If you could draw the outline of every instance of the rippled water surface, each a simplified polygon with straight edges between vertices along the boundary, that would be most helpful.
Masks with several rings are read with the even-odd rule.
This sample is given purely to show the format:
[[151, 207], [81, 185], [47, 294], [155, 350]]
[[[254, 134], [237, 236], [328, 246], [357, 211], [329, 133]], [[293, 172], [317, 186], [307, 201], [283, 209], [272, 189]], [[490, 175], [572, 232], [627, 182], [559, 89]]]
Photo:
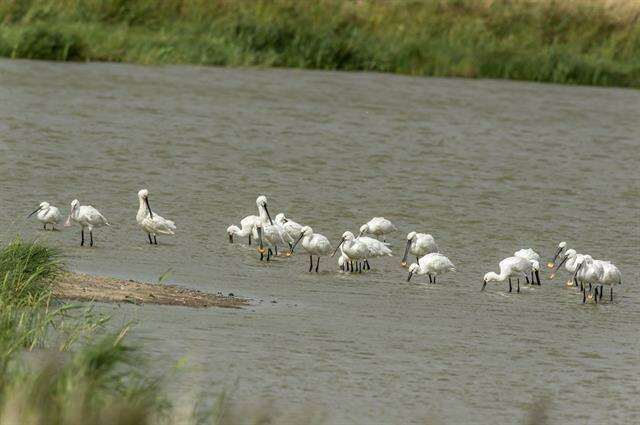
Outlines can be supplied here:
[[[171, 387], [187, 395], [204, 391], [212, 399], [223, 389], [236, 401], [259, 404], [272, 400], [284, 412], [315, 412], [331, 423], [522, 423], [546, 406], [550, 424], [640, 423], [640, 300], [638, 256], [640, 241], [640, 91], [511, 82], [416, 78], [374, 74], [268, 70], [0, 61], [0, 238], [35, 237], [64, 248], [72, 267], [81, 271], [154, 281], [169, 269], [171, 280], [204, 290], [251, 297], [256, 305], [241, 311], [150, 306], [105, 306], [117, 323], [138, 318], [132, 339], [140, 343], [159, 374], [170, 374], [177, 361], [186, 361], [186, 368], [171, 379]], [[336, 242], [343, 230], [356, 230], [366, 219], [381, 215], [392, 219], [401, 231], [390, 236], [396, 256], [372, 262], [375, 270], [362, 276], [338, 273], [335, 259], [321, 259], [321, 274], [307, 274], [308, 258], [302, 254], [261, 264], [253, 248], [227, 242], [225, 227], [254, 212], [256, 195], [267, 194], [271, 213], [284, 212]], [[615, 288], [616, 302], [584, 306], [576, 290], [564, 288], [565, 275], [551, 282], [543, 272], [543, 286], [508, 294], [505, 285], [494, 284], [481, 294], [482, 276], [520, 247], [533, 247], [547, 259], [561, 239], [593, 257], [613, 260], [624, 273], [624, 285]], [[67, 209], [73, 197], [99, 208], [114, 226], [95, 231], [96, 248], [80, 249], [78, 228], [46, 233], [25, 216], [43, 199]], [[404, 235], [411, 230], [432, 233], [459, 271], [442, 277], [437, 285], [423, 285], [424, 277], [407, 284], [405, 270], [399, 267]], [[145, 235], [136, 227], [137, 189], [148, 187], [153, 209], [175, 220], [180, 230], [174, 238], [161, 237], [159, 247], [148, 247]]]

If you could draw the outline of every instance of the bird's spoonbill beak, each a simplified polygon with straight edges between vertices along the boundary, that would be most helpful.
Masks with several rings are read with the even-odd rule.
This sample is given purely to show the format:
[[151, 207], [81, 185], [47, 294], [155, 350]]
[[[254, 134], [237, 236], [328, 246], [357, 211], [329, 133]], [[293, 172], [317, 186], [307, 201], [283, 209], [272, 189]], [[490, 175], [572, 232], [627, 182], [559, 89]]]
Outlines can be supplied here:
[[262, 227], [257, 227], [258, 236], [259, 240], [259, 246], [257, 250], [262, 254], [266, 253], [266, 249], [264, 248], [262, 236]]
[[485, 288], [487, 283], [487, 282], [488, 281], [484, 280], [483, 285], [481, 289], [482, 292]]
[[148, 211], [150, 215], [150, 218], [153, 219], [153, 213], [150, 207], [148, 199], [148, 196], [145, 196], [145, 201]]
[[566, 255], [563, 260], [556, 266], [555, 271], [554, 269], [549, 277], [551, 279], [553, 279], [555, 275], [562, 265], [567, 261], [568, 257]]
[[42, 209], [40, 208], [42, 207], [38, 207], [38, 208], [27, 216], [27, 218], [29, 218], [35, 214]]
[[413, 272], [409, 272], [407, 279], [407, 281], [408, 283], [411, 279], [413, 275]]
[[547, 265], [547, 267], [551, 269], [553, 268], [558, 257], [562, 252], [564, 248], [565, 247], [558, 247], [554, 256], [552, 260]]
[[342, 237], [339, 244], [338, 245], [333, 252], [331, 256], [332, 257], [334, 257], [336, 253], [345, 240], [345, 239], [346, 238]]
[[404, 267], [407, 265], [406, 259], [407, 259], [408, 254], [411, 243], [411, 240], [407, 240], [407, 242], [404, 254], [401, 262], [401, 266]]
[[294, 252], [294, 250], [297, 245], [301, 240], [304, 236], [304, 234], [301, 234], [300, 236], [293, 245], [289, 254], [289, 256], [293, 254]]
[[263, 206], [268, 217], [270, 224], [273, 225], [273, 222], [268, 211], [266, 203], [265, 202], [264, 206]]

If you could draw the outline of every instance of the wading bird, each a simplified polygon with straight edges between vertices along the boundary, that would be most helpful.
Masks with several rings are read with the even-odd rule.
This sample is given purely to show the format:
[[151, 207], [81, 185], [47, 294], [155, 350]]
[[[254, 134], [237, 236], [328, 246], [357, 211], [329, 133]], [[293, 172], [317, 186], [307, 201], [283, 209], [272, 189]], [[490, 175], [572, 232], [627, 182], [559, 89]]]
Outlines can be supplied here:
[[363, 262], [363, 266], [370, 271], [371, 267], [368, 260], [372, 258], [387, 256], [392, 256], [392, 252], [387, 243], [380, 241], [376, 239], [364, 236], [357, 238], [357, 240], [365, 245], [367, 249], [367, 254]]
[[[287, 218], [284, 213], [280, 213], [276, 215], [275, 220], [276, 224], [282, 227], [284, 231], [286, 238], [292, 241], [297, 240], [300, 236], [303, 226], [298, 223]], [[293, 243], [289, 242], [289, 248], [291, 249]]]
[[[260, 238], [260, 243], [257, 251], [261, 254], [260, 259], [262, 262], [265, 251], [267, 254], [267, 260], [268, 262], [274, 253], [271, 248], [273, 248], [277, 257], [278, 253], [278, 246], [283, 245], [287, 242], [293, 242], [287, 238], [286, 238], [283, 227], [274, 223], [270, 216], [267, 206], [267, 197], [262, 195], [256, 199], [256, 204], [258, 208], [259, 226], [256, 226], [257, 232]], [[269, 246], [265, 249], [265, 243]]]
[[436, 284], [436, 277], [451, 271], [456, 271], [455, 267], [451, 261], [445, 256], [439, 253], [430, 253], [420, 258], [418, 263], [413, 263], [409, 268], [409, 274], [407, 280], [408, 283], [414, 274], [428, 274], [430, 283]]
[[620, 270], [612, 263], [607, 261], [602, 261], [600, 273], [598, 277], [598, 282], [600, 285], [600, 299], [602, 299], [603, 285], [606, 285], [610, 287], [610, 301], [613, 302], [613, 285], [618, 284], [622, 284], [622, 279]]
[[523, 258], [514, 256], [512, 257], [508, 257], [499, 262], [500, 274], [496, 274], [495, 272], [489, 272], [485, 274], [482, 289], [483, 290], [488, 282], [496, 281], [497, 282], [503, 282], [508, 279], [509, 283], [509, 292], [512, 292], [512, 285], [511, 278], [517, 278], [517, 292], [520, 292], [519, 278], [527, 276], [531, 272], [532, 268], [531, 262]]
[[55, 230], [55, 224], [59, 223], [62, 217], [60, 210], [56, 207], [51, 205], [47, 202], [41, 202], [36, 210], [29, 214], [27, 218], [29, 218], [37, 213], [37, 218], [43, 225], [44, 230], [47, 230], [47, 224], [51, 224], [51, 230]]
[[332, 247], [328, 239], [323, 235], [313, 232], [312, 228], [308, 226], [304, 226], [301, 230], [301, 234], [292, 247], [291, 253], [293, 253], [298, 243], [302, 240], [302, 246], [309, 255], [310, 261], [309, 273], [313, 270], [313, 257], [314, 255], [318, 257], [315, 269], [316, 274], [319, 270], [319, 265], [320, 257], [328, 255], [332, 252]]
[[228, 235], [230, 243], [233, 243], [233, 239], [234, 235], [238, 237], [248, 237], [248, 245], [251, 245], [252, 237], [256, 231], [255, 227], [259, 220], [259, 216], [255, 215], [250, 215], [243, 218], [240, 222], [240, 227], [233, 225], [229, 226], [226, 231]]
[[[540, 255], [530, 248], [525, 249], [521, 249], [515, 252], [514, 256], [523, 258], [531, 262], [532, 266], [531, 279], [531, 284], [538, 283], [536, 284], [541, 285], [539, 274], [539, 269]], [[527, 283], [529, 280], [527, 277]], [[535, 274], [535, 279], [533, 278]]]
[[426, 254], [435, 253], [439, 252], [438, 247], [432, 235], [423, 233], [417, 233], [414, 230], [407, 235], [407, 241], [404, 254], [400, 265], [404, 268], [407, 264], [407, 258], [409, 254], [415, 256], [417, 261]]
[[[550, 276], [550, 280], [554, 278], [557, 272], [562, 266], [564, 264], [566, 269], [570, 274], [574, 274], [578, 265], [582, 260], [584, 256], [583, 254], [579, 254], [573, 249], [568, 249], [564, 255], [561, 261], [552, 272]], [[567, 282], [567, 286], [573, 286], [573, 284], [578, 285], [577, 279], [575, 277]]]
[[[361, 273], [363, 268], [362, 263], [366, 259], [369, 252], [366, 244], [355, 237], [353, 233], [349, 231], [345, 231], [342, 236], [339, 244], [331, 255], [334, 256], [338, 249], [341, 249], [344, 254], [349, 258], [349, 268], [351, 272], [357, 272]], [[355, 268], [353, 263], [355, 260]]]
[[596, 286], [595, 292], [596, 298], [595, 300], [597, 304], [598, 289], [597, 287], [600, 277], [603, 273], [602, 262], [594, 259], [589, 255], [584, 255], [576, 261], [577, 266], [573, 275], [573, 281], [580, 282], [581, 290], [586, 292], [586, 284], [589, 284], [589, 291], [591, 291], [592, 287]]
[[176, 227], [173, 221], [166, 219], [154, 212], [152, 210], [149, 203], [149, 193], [147, 189], [142, 189], [138, 192], [139, 208], [136, 217], [137, 222], [142, 229], [146, 232], [148, 236], [149, 244], [158, 244], [157, 239], [157, 234], [171, 235], [175, 234]]
[[565, 241], [561, 241], [558, 245], [557, 249], [554, 256], [551, 261], [547, 263], [547, 267], [550, 269], [554, 268], [555, 264], [555, 262], [559, 256], [560, 256], [567, 244]]
[[384, 240], [384, 235], [392, 232], [398, 229], [387, 219], [383, 217], [374, 217], [369, 221], [365, 224], [361, 226], [359, 230], [360, 232], [359, 237], [367, 233], [370, 233], [376, 236], [376, 239], [383, 235], [383, 242]]
[[78, 200], [74, 199], [71, 203], [71, 209], [68, 217], [64, 225], [67, 227], [71, 226], [71, 218], [81, 226], [81, 246], [84, 246], [84, 232], [85, 228], [88, 229], [90, 237], [90, 246], [93, 246], [92, 230], [95, 228], [99, 228], [105, 226], [110, 226], [106, 218], [96, 209], [92, 206], [80, 206]]

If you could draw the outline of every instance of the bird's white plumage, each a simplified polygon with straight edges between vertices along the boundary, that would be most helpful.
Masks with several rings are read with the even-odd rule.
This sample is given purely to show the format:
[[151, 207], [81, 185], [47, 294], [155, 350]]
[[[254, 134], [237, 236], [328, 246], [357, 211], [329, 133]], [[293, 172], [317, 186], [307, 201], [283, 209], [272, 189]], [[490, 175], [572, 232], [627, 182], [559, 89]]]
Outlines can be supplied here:
[[62, 215], [59, 208], [49, 204], [48, 202], [41, 202], [38, 209], [33, 213], [37, 212], [37, 219], [45, 225], [48, 224], [54, 225], [59, 223], [62, 219]]
[[308, 226], [304, 226], [301, 230], [301, 234], [302, 238], [301, 243], [306, 252], [311, 255], [321, 256], [330, 255], [333, 249], [329, 240], [323, 234], [314, 233], [312, 228]]
[[531, 248], [527, 248], [525, 249], [521, 249], [515, 252], [514, 256], [523, 258], [528, 260], [531, 262], [535, 261], [539, 263], [541, 258], [539, 254], [532, 249]]
[[427, 274], [435, 277], [452, 271], [456, 271], [455, 267], [451, 261], [445, 256], [439, 253], [429, 253], [419, 259], [418, 263], [413, 263], [409, 268], [409, 274], [421, 274], [419, 275]]
[[490, 272], [486, 273], [484, 277], [484, 285], [489, 282], [503, 282], [509, 278], [515, 278], [526, 277], [533, 269], [530, 261], [520, 257], [512, 256], [513, 257], [508, 257], [499, 262], [500, 273]]
[[259, 216], [255, 215], [250, 215], [243, 218], [240, 222], [240, 227], [233, 225], [229, 226], [226, 231], [228, 235], [232, 236], [234, 235], [240, 237], [247, 237], [251, 235], [255, 235], [255, 228], [259, 221]]
[[71, 202], [71, 210], [68, 218], [64, 226], [70, 226], [70, 220], [73, 220], [79, 224], [83, 229], [85, 228], [91, 231], [95, 228], [106, 226], [110, 226], [107, 220], [94, 206], [83, 206], [79, 205], [79, 201], [76, 199]]
[[423, 233], [418, 233], [413, 231], [407, 234], [407, 240], [403, 257], [401, 263], [402, 266], [406, 266], [407, 262], [407, 258], [409, 254], [418, 258], [430, 253], [436, 253], [440, 251], [432, 235]]
[[176, 226], [172, 220], [166, 219], [150, 209], [148, 201], [148, 190], [143, 189], [138, 192], [139, 208], [136, 217], [137, 222], [142, 229], [147, 233], [153, 236], [160, 234], [169, 235], [175, 234]]
[[370, 237], [362, 236], [357, 238], [357, 240], [365, 245], [367, 249], [367, 259], [377, 257], [388, 256], [392, 256], [392, 252], [390, 248], [389, 249], [389, 244]]
[[294, 241], [300, 237], [303, 226], [300, 224], [287, 218], [284, 213], [280, 213], [276, 215], [275, 224], [281, 226], [286, 236], [289, 240]]
[[374, 217], [365, 224], [361, 226], [359, 230], [361, 235], [368, 233], [370, 233], [378, 237], [379, 237], [397, 230], [395, 226], [391, 221], [383, 217]]
[[363, 260], [367, 258], [369, 251], [367, 245], [358, 238], [350, 231], [345, 231], [342, 236], [341, 247], [343, 252], [350, 260], [355, 261]]

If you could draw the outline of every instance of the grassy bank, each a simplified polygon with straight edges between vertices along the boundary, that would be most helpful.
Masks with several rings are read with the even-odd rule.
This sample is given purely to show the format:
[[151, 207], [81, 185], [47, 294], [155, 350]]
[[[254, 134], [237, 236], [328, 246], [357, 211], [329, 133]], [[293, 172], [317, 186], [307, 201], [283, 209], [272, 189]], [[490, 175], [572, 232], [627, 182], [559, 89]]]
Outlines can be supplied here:
[[287, 0], [255, 1], [213, 0], [91, 0], [9, 0], [0, 3], [0, 55], [7, 57], [62, 60], [116, 61], [155, 64], [253, 65], [348, 70], [366, 70], [417, 75], [502, 78], [565, 83], [640, 87], [640, 3], [606, 0], [497, 0], [351, 1], [331, 0], [309, 1]]

